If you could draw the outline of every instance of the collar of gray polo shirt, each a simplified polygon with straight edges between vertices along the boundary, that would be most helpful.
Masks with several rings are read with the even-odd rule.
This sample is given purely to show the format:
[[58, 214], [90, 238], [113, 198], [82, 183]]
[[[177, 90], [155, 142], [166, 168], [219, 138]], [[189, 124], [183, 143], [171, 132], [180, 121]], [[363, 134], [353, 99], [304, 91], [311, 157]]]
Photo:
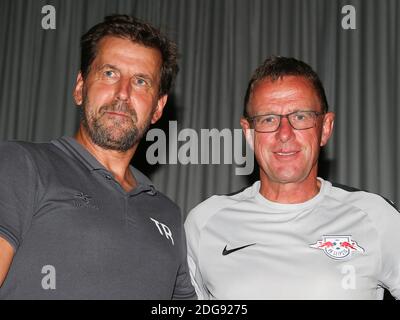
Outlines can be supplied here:
[[[79, 159], [90, 171], [99, 170], [107, 172], [105, 175], [109, 179], [113, 179], [112, 174], [85, 148], [74, 138], [68, 136], [64, 136], [60, 138], [50, 142], [63, 151], [68, 155], [72, 156]], [[154, 184], [142, 173], [131, 165], [130, 164], [130, 169], [133, 175], [138, 183], [137, 187], [128, 194], [135, 195], [142, 192], [146, 192], [151, 195], [156, 195], [156, 190]]]

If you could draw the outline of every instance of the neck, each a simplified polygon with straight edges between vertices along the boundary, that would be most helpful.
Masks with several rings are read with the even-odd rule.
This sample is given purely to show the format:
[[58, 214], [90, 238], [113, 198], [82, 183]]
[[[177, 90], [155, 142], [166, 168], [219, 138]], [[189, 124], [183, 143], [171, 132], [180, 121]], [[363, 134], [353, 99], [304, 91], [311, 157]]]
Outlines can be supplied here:
[[298, 182], [288, 183], [284, 183], [272, 181], [266, 178], [260, 177], [260, 194], [270, 201], [286, 204], [291, 204], [302, 203], [311, 199], [318, 194], [321, 186], [321, 182], [317, 179], [316, 175], [307, 177], [304, 181]]
[[97, 159], [106, 169], [112, 173], [114, 177], [121, 185], [124, 189], [128, 191], [136, 186], [136, 182], [129, 168], [130, 162], [137, 148], [138, 144], [135, 145], [130, 149], [125, 152], [116, 151], [116, 150], [105, 149], [95, 144], [91, 139], [84, 128], [81, 125], [78, 131], [75, 136], [75, 139]]

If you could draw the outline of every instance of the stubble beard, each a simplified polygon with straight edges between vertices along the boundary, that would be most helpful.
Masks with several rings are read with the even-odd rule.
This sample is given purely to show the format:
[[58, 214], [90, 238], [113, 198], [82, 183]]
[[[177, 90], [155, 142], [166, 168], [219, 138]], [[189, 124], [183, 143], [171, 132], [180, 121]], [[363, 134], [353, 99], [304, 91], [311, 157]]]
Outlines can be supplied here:
[[[121, 101], [115, 101], [111, 104], [107, 104], [100, 107], [98, 111], [92, 111], [96, 109], [91, 107], [87, 95], [85, 95], [80, 112], [81, 122], [93, 143], [104, 149], [125, 152], [127, 151], [140, 142], [140, 141], [149, 127], [151, 122], [151, 116], [147, 119], [143, 126], [139, 127], [137, 125], [137, 114], [134, 108], [129, 107], [128, 103]], [[113, 120], [113, 124], [105, 124], [102, 119], [107, 111], [123, 112], [131, 117], [127, 118]], [[126, 125], [126, 120], [131, 122], [129, 126]]]

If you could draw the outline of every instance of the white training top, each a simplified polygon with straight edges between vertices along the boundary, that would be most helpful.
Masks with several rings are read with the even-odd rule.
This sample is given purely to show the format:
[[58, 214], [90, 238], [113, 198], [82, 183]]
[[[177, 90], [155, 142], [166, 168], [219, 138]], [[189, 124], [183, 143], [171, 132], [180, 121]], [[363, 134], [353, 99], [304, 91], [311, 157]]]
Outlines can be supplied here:
[[387, 201], [378, 195], [342, 186], [334, 186], [329, 182], [319, 178], [321, 185], [320, 192], [313, 198], [301, 204], [282, 204], [269, 201], [259, 193], [260, 181], [235, 195], [213, 196], [200, 204], [189, 213], [185, 226], [188, 244], [188, 259], [192, 280], [200, 299], [382, 299], [385, 286], [395, 298], [400, 299], [400, 213]]

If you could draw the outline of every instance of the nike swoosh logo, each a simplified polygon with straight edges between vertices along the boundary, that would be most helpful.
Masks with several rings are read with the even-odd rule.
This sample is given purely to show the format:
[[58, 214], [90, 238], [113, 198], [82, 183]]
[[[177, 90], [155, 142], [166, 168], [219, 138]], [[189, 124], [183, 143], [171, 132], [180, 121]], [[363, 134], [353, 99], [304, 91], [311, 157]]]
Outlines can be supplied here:
[[224, 249], [223, 250], [222, 255], [228, 255], [234, 252], [245, 248], [256, 244], [257, 243], [252, 243], [254, 244], [250, 244], [243, 246], [227, 250], [227, 246], [226, 245]]

